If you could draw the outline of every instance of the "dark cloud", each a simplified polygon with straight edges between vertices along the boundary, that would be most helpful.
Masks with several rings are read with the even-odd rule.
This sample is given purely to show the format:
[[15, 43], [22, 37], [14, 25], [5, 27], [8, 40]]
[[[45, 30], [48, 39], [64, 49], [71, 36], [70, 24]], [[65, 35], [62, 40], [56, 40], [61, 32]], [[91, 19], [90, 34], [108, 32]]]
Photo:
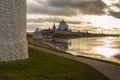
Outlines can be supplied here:
[[119, 2], [115, 4], [112, 4], [118, 7], [119, 9], [120, 7], [120, 0], [119, 1]]
[[[107, 12], [111, 13], [109, 14], [112, 16], [116, 18], [120, 19], [120, 11], [118, 12], [116, 12], [111, 10]], [[120, 0], [119, 1], [118, 3], [112, 4], [112, 6], [116, 6], [119, 10], [120, 8]]]
[[120, 12], [117, 12], [109, 11], [110, 15], [116, 18], [120, 18]]
[[28, 3], [28, 14], [40, 14], [49, 15], [53, 15], [57, 16], [55, 15], [62, 16], [72, 16], [76, 15], [80, 13], [90, 15], [98, 15], [105, 14], [104, 10], [107, 6], [100, 0], [47, 0], [43, 2], [42, 0], [33, 0], [36, 1], [37, 4], [33, 3]]
[[81, 24], [83, 22], [81, 21], [67, 21], [68, 24]]
[[100, 0], [48, 0], [48, 4], [51, 6], [56, 7], [60, 7], [64, 9], [65, 8], [70, 8], [80, 10], [78, 11], [84, 14], [87, 14], [98, 15], [106, 13], [104, 11], [104, 9], [107, 7], [105, 3], [104, 3]]
[[36, 18], [38, 19], [34, 18], [36, 19], [32, 18], [28, 18], [27, 21], [29, 23], [37, 23], [50, 22], [58, 22], [56, 23], [60, 22], [61, 19], [57, 18]]
[[120, 4], [114, 4], [119, 8], [120, 8]]
[[[39, 4], [29, 3], [27, 7], [29, 8], [27, 10], [28, 14], [38, 14], [36, 15], [40, 14], [47, 15], [62, 16], [68, 16], [77, 15], [77, 11], [76, 13], [75, 9], [68, 8], [64, 8], [64, 9], [60, 7], [58, 7], [48, 6], [48, 3], [46, 3], [46, 4], [42, 2], [43, 3], [42, 6], [39, 0], [38, 3]], [[38, 0], [36, 0], [36, 1], [37, 1]]]
[[113, 57], [119, 59], [120, 59], [120, 54], [116, 54], [118, 55], [114, 55]]
[[[27, 7], [28, 7], [27, 11], [29, 16], [29, 14], [40, 15], [38, 14], [53, 16], [75, 16], [79, 14], [88, 15], [103, 15], [107, 13], [106, 11], [105, 13], [105, 9], [108, 9], [109, 15], [110, 15], [116, 18], [120, 19], [120, 12], [110, 11], [108, 6], [101, 0], [44, 0], [46, 1], [42, 0], [32, 0], [35, 2], [33, 3], [28, 3]], [[48, 22], [46, 21], [51, 22], [57, 22], [61, 20], [49, 18], [41, 19], [41, 18], [39, 19], [28, 19], [28, 22], [36, 22], [34, 23], [41, 22], [46, 22], [44, 21]], [[117, 7], [120, 8], [120, 1], [119, 3], [113, 4], [112, 5]], [[69, 22], [72, 24], [79, 24], [82, 22]]]
[[[38, 18], [36, 19], [32, 18], [28, 18], [27, 21], [29, 23], [42, 23], [47, 22], [54, 23], [58, 23], [62, 20], [59, 18]], [[92, 23], [91, 22], [79, 21], [72, 21], [64, 20], [67, 21], [67, 24], [79, 24], [77, 25], [83, 24], [87, 24], [91, 25]]]
[[68, 24], [93, 24], [91, 22], [79, 21], [67, 21]]

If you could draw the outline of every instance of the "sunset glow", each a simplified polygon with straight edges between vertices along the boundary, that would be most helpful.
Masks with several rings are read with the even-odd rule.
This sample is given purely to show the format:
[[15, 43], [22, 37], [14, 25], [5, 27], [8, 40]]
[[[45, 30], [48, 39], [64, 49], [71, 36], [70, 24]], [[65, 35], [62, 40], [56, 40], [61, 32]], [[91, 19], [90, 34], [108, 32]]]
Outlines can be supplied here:
[[[120, 28], [120, 20], [115, 18], [111, 16], [105, 16], [107, 15], [103, 16], [90, 16], [86, 17], [86, 20], [90, 21], [90, 23], [91, 21], [93, 25], [97, 27], [100, 27], [104, 29], [111, 29], [115, 27], [118, 28]], [[119, 24], [119, 25], [118, 26], [118, 24]]]
[[[106, 32], [110, 32], [110, 33], [112, 32], [107, 30], [110, 29], [110, 30], [114, 29], [118, 30], [120, 27], [120, 5], [120, 0], [95, 0], [91, 1], [85, 0], [86, 1], [80, 0], [60, 0], [27, 0], [27, 5], [28, 9], [27, 14], [28, 24], [27, 22], [28, 27], [28, 31], [34, 31], [35, 28], [38, 27], [42, 29], [48, 29], [50, 26], [52, 29], [53, 23], [56, 23], [57, 26], [62, 19], [63, 19], [68, 22], [70, 28], [77, 31], [78, 30], [85, 30], [94, 31], [94, 32], [98, 30], [97, 28], [106, 29]], [[118, 31], [117, 33], [119, 33]], [[113, 32], [114, 34], [114, 31]]]
[[108, 5], [111, 5], [119, 2], [119, 0], [101, 0], [104, 2]]

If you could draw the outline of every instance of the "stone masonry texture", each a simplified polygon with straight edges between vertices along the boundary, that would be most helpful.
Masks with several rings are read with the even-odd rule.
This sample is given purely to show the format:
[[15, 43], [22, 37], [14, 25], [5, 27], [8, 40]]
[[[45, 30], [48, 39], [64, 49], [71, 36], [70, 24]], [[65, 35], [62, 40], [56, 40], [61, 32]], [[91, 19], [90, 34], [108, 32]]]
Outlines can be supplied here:
[[15, 60], [24, 59], [28, 58], [28, 50], [26, 38], [26, 0], [0, 0], [0, 61], [11, 61]]

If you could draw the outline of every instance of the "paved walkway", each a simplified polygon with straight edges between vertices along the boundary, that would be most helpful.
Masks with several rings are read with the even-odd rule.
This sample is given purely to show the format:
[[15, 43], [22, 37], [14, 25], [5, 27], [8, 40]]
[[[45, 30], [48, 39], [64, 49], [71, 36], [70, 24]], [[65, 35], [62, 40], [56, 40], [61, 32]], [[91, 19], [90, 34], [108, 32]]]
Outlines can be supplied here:
[[120, 66], [119, 66], [112, 64], [108, 63], [95, 60], [85, 58], [81, 57], [74, 56], [72, 55], [66, 54], [59, 52], [54, 51], [42, 48], [31, 45], [29, 45], [29, 47], [34, 48], [36, 49], [45, 51], [50, 53], [53, 54], [64, 57], [65, 58], [67, 58], [82, 62], [88, 64], [96, 69], [102, 73], [106, 76], [111, 80], [120, 80]]

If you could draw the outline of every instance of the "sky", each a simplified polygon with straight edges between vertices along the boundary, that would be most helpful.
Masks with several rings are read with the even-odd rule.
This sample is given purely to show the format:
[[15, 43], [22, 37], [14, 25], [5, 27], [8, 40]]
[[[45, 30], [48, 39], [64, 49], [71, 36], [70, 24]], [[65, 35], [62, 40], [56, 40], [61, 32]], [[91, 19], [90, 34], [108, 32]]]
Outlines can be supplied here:
[[34, 31], [36, 27], [38, 27], [42, 30], [43, 29], [47, 29], [50, 27], [51, 29], [54, 23], [58, 26], [60, 21], [64, 19], [67, 23], [68, 24], [70, 29], [72, 29], [72, 31], [77, 31], [79, 30], [84, 31], [89, 30], [89, 32], [99, 33], [103, 30], [106, 33], [120, 33], [120, 0], [27, 0], [27, 32]]

